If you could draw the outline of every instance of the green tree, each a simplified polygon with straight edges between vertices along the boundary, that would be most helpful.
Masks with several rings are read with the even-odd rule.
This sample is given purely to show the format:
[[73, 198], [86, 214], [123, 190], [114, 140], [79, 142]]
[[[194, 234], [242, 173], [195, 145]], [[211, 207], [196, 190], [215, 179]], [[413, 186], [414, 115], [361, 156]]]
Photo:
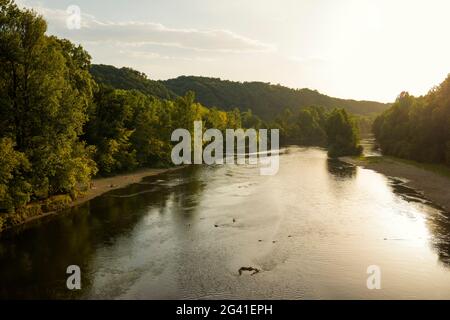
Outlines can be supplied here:
[[327, 120], [326, 129], [328, 148], [328, 154], [332, 157], [336, 157], [348, 155], [358, 155], [362, 153], [362, 148], [359, 144], [359, 141], [357, 127], [353, 120], [349, 116], [345, 110], [336, 108], [330, 114]]
[[325, 130], [326, 116], [325, 112], [323, 108], [313, 107], [309, 107], [307, 108], [302, 108], [299, 113], [297, 122], [299, 139], [300, 139], [300, 144], [304, 145], [308, 145], [325, 146], [326, 144], [327, 138]]
[[0, 138], [0, 150], [2, 155], [0, 158], [0, 208], [9, 211], [14, 211], [14, 209], [27, 203], [30, 199], [31, 189], [31, 185], [26, 181], [25, 177], [30, 168], [30, 164], [26, 157], [23, 153], [14, 150], [13, 143], [10, 138]]
[[121, 90], [102, 87], [95, 95], [95, 110], [91, 116], [90, 120], [86, 127], [86, 133], [85, 137], [88, 143], [96, 147], [96, 152], [94, 158], [99, 168], [101, 174], [109, 174], [133, 169], [137, 167], [136, 151], [130, 140], [134, 130], [135, 107], [144, 96], [134, 91]]
[[423, 162], [440, 163], [450, 165], [450, 75], [446, 80], [440, 85], [432, 89], [427, 95], [419, 97], [415, 97], [405, 92], [401, 93], [392, 107], [376, 118], [373, 125], [373, 131], [382, 151], [386, 154]]
[[142, 102], [136, 113], [135, 130], [131, 138], [133, 144], [137, 151], [137, 160], [141, 166], [167, 166], [170, 162], [170, 157], [172, 145], [170, 139], [173, 128], [172, 120], [174, 116], [174, 106], [173, 102], [160, 100], [153, 97], [145, 97]]
[[32, 186], [31, 199], [42, 198], [59, 193], [76, 193], [79, 187], [88, 183], [90, 178], [96, 172], [95, 165], [90, 159], [90, 151], [78, 138], [87, 119], [87, 110], [90, 106], [92, 95], [95, 85], [89, 73], [90, 56], [80, 47], [75, 46], [68, 41], [46, 36], [46, 22], [32, 10], [21, 10], [10, 0], [1, 0], [0, 5], [0, 63], [2, 67], [0, 71], [1, 123], [0, 136], [12, 139], [15, 151], [25, 154], [33, 170], [25, 177]]

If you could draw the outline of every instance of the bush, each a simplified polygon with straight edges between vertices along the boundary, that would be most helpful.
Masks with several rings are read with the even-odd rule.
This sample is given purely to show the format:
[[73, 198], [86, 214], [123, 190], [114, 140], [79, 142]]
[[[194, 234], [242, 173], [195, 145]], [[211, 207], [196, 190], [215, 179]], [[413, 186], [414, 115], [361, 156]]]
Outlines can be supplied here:
[[42, 214], [42, 208], [40, 203], [33, 203], [26, 205], [19, 208], [13, 213], [0, 215], [0, 232], [4, 230], [20, 224], [33, 217], [38, 216]]
[[328, 145], [329, 150], [327, 154], [331, 157], [337, 157], [351, 155], [360, 155], [362, 152], [362, 146], [359, 145], [359, 140], [357, 126], [344, 109], [334, 109], [329, 116], [326, 123], [326, 129]]
[[0, 154], [2, 155], [0, 158], [0, 208], [10, 212], [12, 212], [17, 208], [27, 203], [30, 199], [31, 187], [24, 177], [24, 173], [30, 169], [30, 165], [26, 157], [23, 153], [15, 151], [13, 141], [9, 138], [0, 138]]
[[47, 212], [58, 211], [64, 209], [68, 207], [72, 201], [72, 198], [68, 195], [56, 195], [48, 198], [49, 199], [44, 200], [42, 206], [42, 210], [47, 213]]

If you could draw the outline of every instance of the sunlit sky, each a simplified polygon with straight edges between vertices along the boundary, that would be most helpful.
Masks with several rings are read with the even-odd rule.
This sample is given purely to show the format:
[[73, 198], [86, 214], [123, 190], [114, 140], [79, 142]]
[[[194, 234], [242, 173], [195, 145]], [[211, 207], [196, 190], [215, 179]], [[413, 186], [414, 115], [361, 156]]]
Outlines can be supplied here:
[[[91, 54], [93, 62], [131, 67], [146, 73], [152, 79], [166, 79], [184, 75], [199, 75], [239, 81], [264, 81], [296, 88], [311, 88], [335, 97], [374, 100], [390, 102], [404, 89], [415, 95], [425, 94], [431, 87], [442, 82], [450, 71], [450, 1], [446, 0], [230, 0], [223, 1], [213, 0], [77, 0], [19, 0], [19, 4], [34, 8], [50, 22], [48, 32], [82, 44]], [[66, 27], [67, 9], [68, 5], [77, 5], [82, 12], [81, 29], [72, 31]]]

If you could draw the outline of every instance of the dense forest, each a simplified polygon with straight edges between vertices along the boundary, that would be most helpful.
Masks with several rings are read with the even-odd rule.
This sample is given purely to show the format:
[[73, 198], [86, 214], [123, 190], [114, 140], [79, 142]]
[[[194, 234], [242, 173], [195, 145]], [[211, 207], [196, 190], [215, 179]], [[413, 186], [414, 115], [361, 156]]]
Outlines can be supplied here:
[[328, 148], [328, 152], [331, 157], [337, 157], [345, 155], [358, 155], [363, 151], [359, 145], [359, 139], [358, 118], [351, 116], [342, 108], [338, 108], [328, 111], [322, 107], [312, 107], [301, 107], [293, 109], [287, 108], [271, 122], [269, 126], [280, 129], [280, 141], [281, 145], [323, 146]]
[[196, 92], [198, 101], [209, 106], [216, 106], [226, 110], [237, 107], [243, 110], [252, 109], [253, 112], [265, 120], [271, 119], [281, 112], [286, 108], [306, 107], [314, 105], [323, 107], [327, 109], [338, 107], [344, 108], [347, 112], [364, 115], [382, 112], [390, 105], [377, 102], [348, 100], [335, 98], [322, 94], [314, 90], [306, 89], [293, 89], [278, 85], [260, 82], [236, 82], [223, 80], [216, 78], [186, 76], [182, 76], [175, 79], [171, 79], [163, 82], [166, 87], [177, 94], [181, 95], [190, 90]]
[[373, 127], [373, 131], [378, 142], [384, 154], [425, 162], [444, 164], [450, 166], [450, 75], [446, 80], [440, 85], [432, 89], [427, 95], [419, 97], [412, 96], [406, 92], [401, 93], [392, 107], [376, 118]]
[[195, 101], [195, 94], [190, 91], [182, 95], [174, 95], [160, 83], [149, 80], [141, 73], [126, 68], [120, 69], [120, 76], [98, 73], [93, 70], [119, 70], [106, 67], [91, 67], [91, 57], [83, 48], [66, 40], [46, 35], [46, 20], [32, 11], [19, 9], [11, 0], [0, 0], [0, 121], [0, 211], [16, 214], [0, 214], [0, 229], [19, 223], [30, 216], [62, 208], [90, 187], [91, 179], [97, 175], [109, 175], [142, 167], [171, 166], [170, 155], [174, 143], [170, 141], [171, 132], [177, 128], [193, 129], [193, 121], [202, 120], [205, 128], [216, 128], [220, 130], [242, 128], [280, 128], [282, 143], [291, 143], [329, 147], [331, 156], [358, 153], [358, 133], [355, 120], [343, 109], [330, 110], [322, 107], [306, 107], [286, 108], [270, 121], [264, 121], [250, 110], [208, 108]]
[[90, 68], [91, 73], [96, 82], [118, 89], [124, 89], [129, 90], [134, 89], [140, 91], [145, 94], [154, 96], [163, 99], [169, 99], [177, 97], [178, 95], [169, 90], [162, 82], [149, 79], [146, 74], [127, 67], [117, 68], [113, 66], [100, 64], [93, 64]]
[[[276, 86], [259, 82], [242, 83], [202, 77], [182, 77], [165, 81], [150, 80], [145, 74], [127, 67], [118, 68], [109, 65], [93, 64], [90, 68], [90, 72], [97, 83], [117, 89], [135, 89], [145, 94], [154, 96], [163, 99], [172, 99], [180, 95], [184, 95], [190, 91], [195, 92], [197, 101], [203, 105], [224, 110], [238, 109], [252, 119], [244, 123], [244, 127], [261, 127], [280, 122], [280, 116], [284, 116], [298, 112], [302, 109], [307, 109], [312, 106], [321, 106], [323, 112], [332, 110], [337, 107], [345, 109], [355, 120], [361, 135], [367, 135], [371, 133], [373, 121], [380, 112], [386, 110], [390, 105], [376, 102], [348, 100], [333, 98], [308, 89], [295, 90], [281, 86]], [[298, 139], [294, 139], [296, 143], [300, 143]], [[320, 136], [317, 140], [321, 140]], [[323, 145], [322, 141], [319, 145]]]
[[377, 102], [349, 100], [334, 98], [309, 89], [291, 89], [280, 85], [258, 82], [236, 82], [223, 80], [216, 78], [184, 76], [164, 81], [149, 80], [145, 75], [129, 68], [117, 68], [105, 65], [92, 65], [91, 72], [97, 82], [121, 89], [134, 89], [163, 98], [185, 95], [189, 91], [195, 92], [197, 101], [206, 106], [213, 106], [225, 110], [230, 110], [237, 108], [243, 111], [251, 110], [256, 115], [266, 121], [272, 120], [286, 108], [293, 108], [313, 106], [320, 106], [330, 110], [336, 107], [344, 108], [347, 112], [359, 115], [366, 115], [378, 114], [387, 109], [390, 105]]

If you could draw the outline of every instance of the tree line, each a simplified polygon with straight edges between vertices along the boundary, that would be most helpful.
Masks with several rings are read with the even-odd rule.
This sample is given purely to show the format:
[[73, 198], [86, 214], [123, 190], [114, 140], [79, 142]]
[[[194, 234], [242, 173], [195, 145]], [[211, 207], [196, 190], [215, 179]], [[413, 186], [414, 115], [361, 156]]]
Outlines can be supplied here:
[[360, 101], [334, 98], [310, 89], [293, 89], [279, 85], [260, 82], [239, 82], [223, 80], [216, 78], [189, 76], [183, 76], [163, 81], [157, 81], [148, 79], [145, 74], [129, 68], [116, 68], [112, 66], [95, 64], [91, 66], [91, 71], [96, 81], [121, 89], [136, 89], [142, 92], [166, 99], [184, 95], [190, 91], [195, 92], [197, 101], [208, 106], [215, 106], [223, 110], [230, 110], [237, 108], [242, 112], [246, 112], [249, 108], [256, 115], [266, 121], [270, 121], [286, 108], [307, 107], [313, 105], [318, 105], [330, 110], [338, 106], [350, 113], [366, 116], [377, 114], [387, 109], [390, 105], [382, 103], [369, 101]]
[[376, 118], [373, 125], [373, 131], [377, 141], [384, 154], [425, 162], [443, 164], [450, 166], [450, 75], [440, 85], [430, 90], [428, 94], [419, 97], [415, 97], [406, 92], [401, 93], [392, 107]]
[[[264, 121], [249, 110], [243, 112], [234, 107], [226, 111], [213, 107], [208, 108], [196, 102], [192, 91], [183, 95], [172, 96], [159, 86], [144, 82], [141, 88], [115, 88], [110, 81], [95, 80], [91, 73], [91, 57], [81, 46], [75, 45], [69, 41], [45, 34], [47, 26], [44, 19], [31, 10], [18, 8], [12, 0], [0, 0], [0, 119], [0, 211], [13, 212], [27, 208], [35, 214], [62, 206], [90, 187], [91, 179], [97, 175], [109, 175], [142, 167], [169, 166], [171, 150], [174, 143], [170, 141], [171, 132], [177, 128], [193, 129], [194, 120], [202, 120], [205, 128], [216, 128], [220, 130], [242, 128], [280, 128], [282, 142], [311, 145], [329, 146], [331, 156], [359, 152], [356, 124], [344, 109], [327, 110], [315, 107], [299, 108], [294, 112], [287, 110], [273, 121]], [[144, 74], [127, 69], [127, 73], [134, 79], [146, 79]], [[166, 99], [150, 94], [148, 90], [158, 90], [167, 95]], [[47, 200], [60, 195], [59, 202], [54, 203]], [[46, 208], [31, 205], [44, 201]]]
[[322, 107], [313, 107], [301, 107], [296, 109], [286, 108], [271, 124], [272, 127], [280, 129], [280, 145], [287, 145], [320, 146], [328, 148], [328, 155], [331, 157], [338, 157], [348, 155], [360, 155], [363, 148], [359, 145], [360, 139], [358, 121], [359, 118], [349, 115], [345, 109], [341, 108], [335, 108], [330, 111]]

